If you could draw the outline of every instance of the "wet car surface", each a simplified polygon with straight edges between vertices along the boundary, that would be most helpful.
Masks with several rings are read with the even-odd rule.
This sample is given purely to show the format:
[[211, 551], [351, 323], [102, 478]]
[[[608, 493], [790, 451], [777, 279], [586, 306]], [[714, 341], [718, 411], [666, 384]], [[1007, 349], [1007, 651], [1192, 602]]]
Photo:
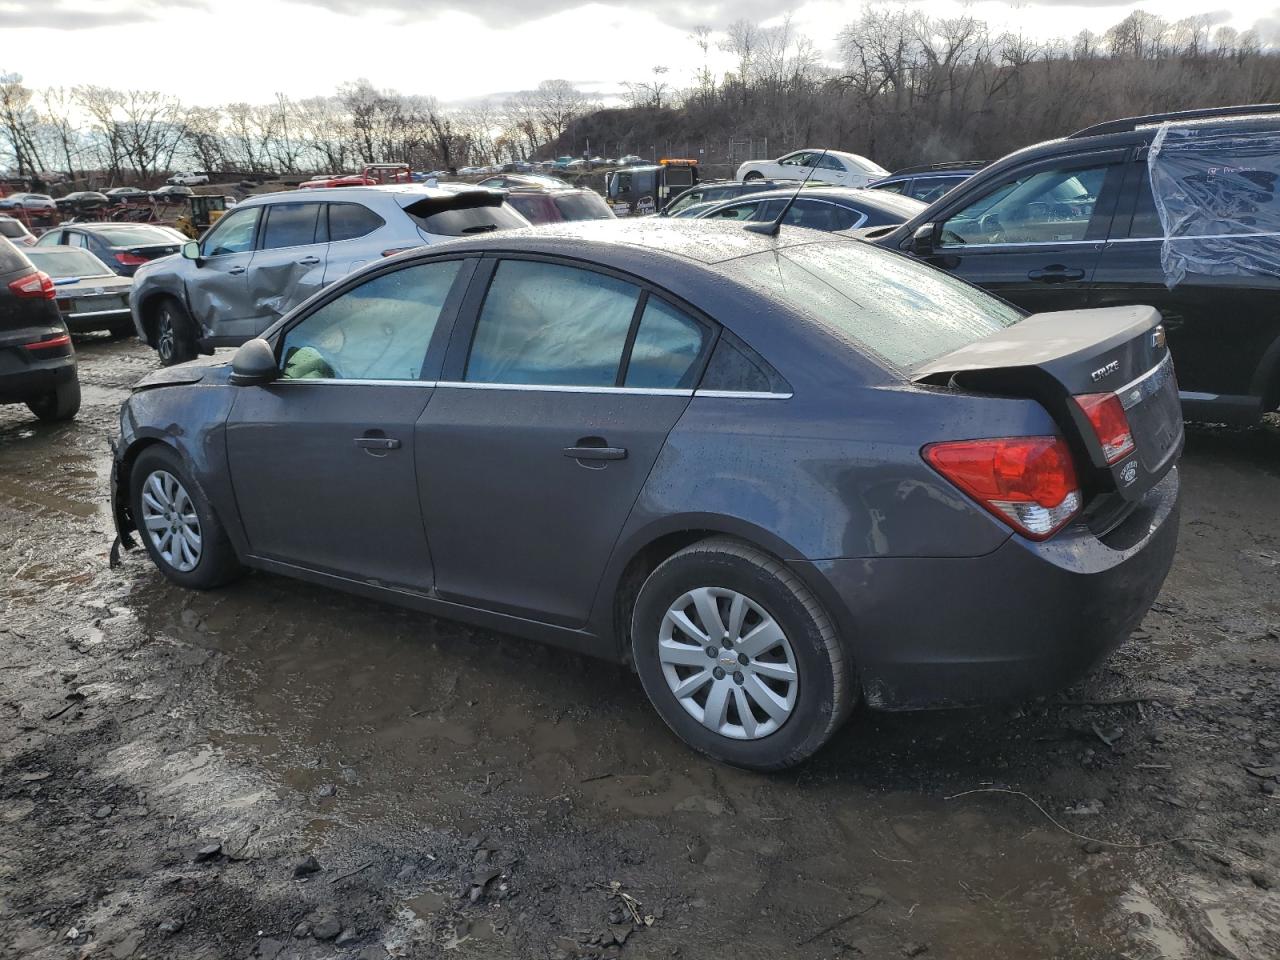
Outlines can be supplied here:
[[[782, 775], [754, 775], [699, 759], [671, 737], [627, 669], [262, 573], [212, 594], [174, 588], [139, 554], [109, 567], [108, 438], [128, 386], [155, 367], [150, 349], [88, 337], [79, 343], [84, 405], [75, 423], [41, 426], [21, 408], [0, 408], [0, 645], [5, 653], [0, 689], [0, 940], [22, 957], [67, 957], [96, 942], [95, 955], [125, 957], [506, 957], [1028, 957], [1268, 957], [1280, 953], [1280, 800], [1276, 800], [1280, 703], [1280, 430], [1190, 429], [1182, 468], [1185, 491], [1179, 556], [1152, 613], [1102, 670], [1058, 699], [984, 711], [863, 716], [806, 765]], [[308, 854], [322, 869], [293, 876]]]

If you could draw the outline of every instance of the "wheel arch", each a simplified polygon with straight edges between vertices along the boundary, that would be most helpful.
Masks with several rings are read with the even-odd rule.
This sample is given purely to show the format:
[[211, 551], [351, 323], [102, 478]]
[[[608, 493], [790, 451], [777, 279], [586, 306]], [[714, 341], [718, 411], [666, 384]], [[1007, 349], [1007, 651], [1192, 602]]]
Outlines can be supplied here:
[[1251, 393], [1261, 398], [1263, 412], [1267, 413], [1280, 408], [1280, 335], [1278, 335], [1263, 353], [1251, 381]]
[[[692, 514], [664, 518], [629, 534], [617, 546], [605, 575], [603, 587], [597, 595], [595, 621], [600, 635], [608, 638], [612, 646], [606, 655], [620, 662], [630, 663], [630, 610], [645, 580], [664, 561], [679, 551], [697, 542], [717, 537], [732, 539], [769, 554], [784, 563], [801, 555], [792, 545], [766, 529], [734, 517], [710, 514]], [[800, 571], [796, 572], [811, 589], [810, 578]], [[821, 597], [824, 607], [829, 606], [827, 598]]]

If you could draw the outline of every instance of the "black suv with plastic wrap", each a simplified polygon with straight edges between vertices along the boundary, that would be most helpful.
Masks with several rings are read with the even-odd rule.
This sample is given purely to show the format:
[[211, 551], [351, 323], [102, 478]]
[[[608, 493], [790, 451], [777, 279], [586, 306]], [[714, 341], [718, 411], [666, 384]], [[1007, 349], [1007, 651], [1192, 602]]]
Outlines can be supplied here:
[[[1143, 304], [1159, 308], [1175, 363], [1186, 418], [1251, 423], [1280, 404], [1280, 105], [1267, 104], [1196, 110], [1111, 121], [1015, 152], [990, 165], [901, 226], [865, 231], [864, 239], [911, 254], [974, 283], [1031, 312]], [[1107, 370], [1098, 370], [1096, 382], [1111, 389]]]

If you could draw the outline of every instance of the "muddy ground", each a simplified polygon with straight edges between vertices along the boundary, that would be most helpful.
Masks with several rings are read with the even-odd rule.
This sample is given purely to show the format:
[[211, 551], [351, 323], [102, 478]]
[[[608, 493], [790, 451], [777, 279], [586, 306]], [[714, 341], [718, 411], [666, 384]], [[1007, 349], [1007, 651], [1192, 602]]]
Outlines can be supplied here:
[[0, 407], [0, 955], [27, 958], [453, 957], [796, 958], [860, 957], [1023, 958], [1280, 958], [1280, 430], [1191, 429], [1183, 470], [1186, 495], [1179, 557], [1157, 605], [1130, 643], [1101, 670], [1056, 700], [957, 713], [858, 716], [814, 761], [785, 775], [759, 776], [711, 764], [682, 748], [648, 707], [638, 682], [622, 668], [262, 574], [209, 594], [170, 587], [140, 553], [108, 567], [107, 441], [128, 386], [155, 364], [137, 343], [81, 342], [85, 406], [74, 424], [40, 426], [20, 407]]

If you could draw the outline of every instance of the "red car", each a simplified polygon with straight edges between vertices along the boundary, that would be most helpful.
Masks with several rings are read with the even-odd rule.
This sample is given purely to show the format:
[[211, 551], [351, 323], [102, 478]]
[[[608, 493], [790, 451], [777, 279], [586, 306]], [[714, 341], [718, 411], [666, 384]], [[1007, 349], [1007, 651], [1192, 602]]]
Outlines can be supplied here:
[[371, 164], [364, 167], [361, 173], [352, 174], [323, 175], [299, 184], [299, 189], [331, 188], [353, 186], [366, 186], [395, 183], [411, 183], [411, 170], [408, 164], [398, 163], [385, 164]]
[[557, 190], [511, 190], [506, 201], [534, 225], [557, 222], [596, 219], [610, 219], [615, 217], [614, 212], [600, 196], [590, 189], [570, 189]]

